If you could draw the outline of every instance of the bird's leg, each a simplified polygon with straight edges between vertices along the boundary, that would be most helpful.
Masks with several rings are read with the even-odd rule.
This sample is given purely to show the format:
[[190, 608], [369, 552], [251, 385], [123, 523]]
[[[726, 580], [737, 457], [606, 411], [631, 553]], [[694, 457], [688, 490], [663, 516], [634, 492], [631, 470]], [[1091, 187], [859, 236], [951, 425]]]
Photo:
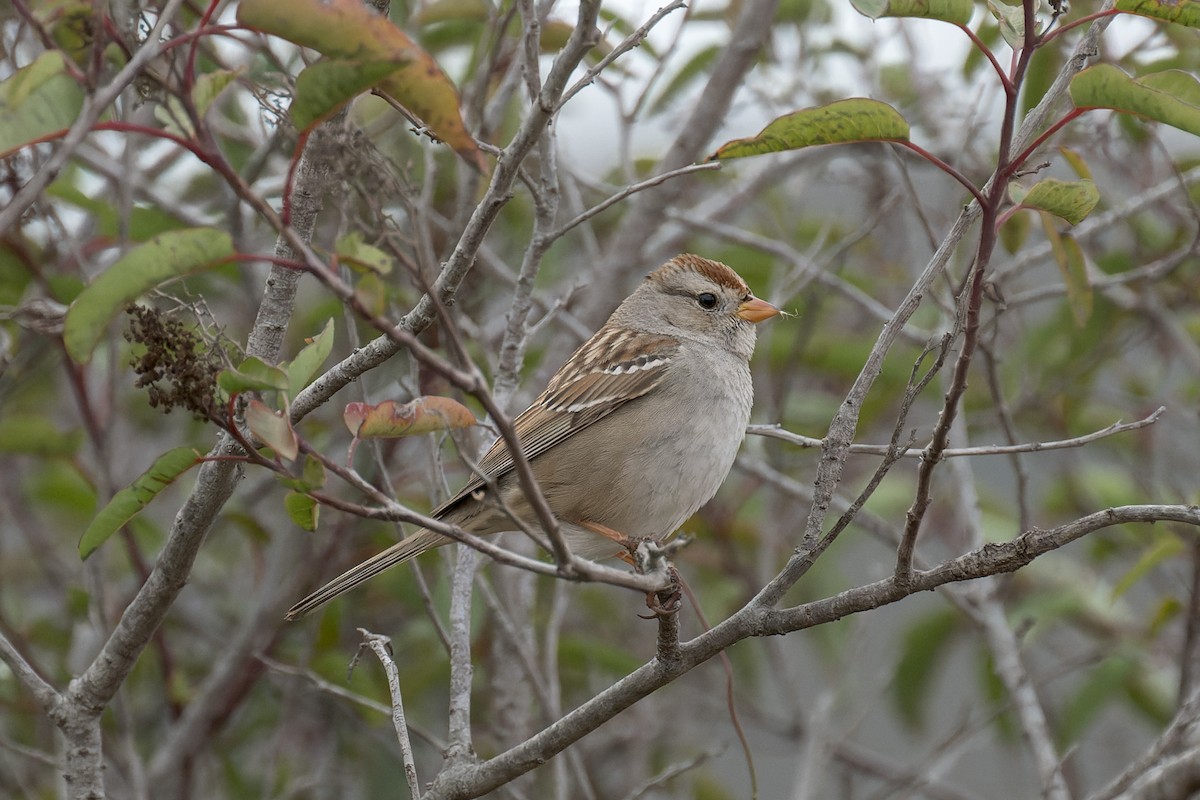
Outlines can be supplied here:
[[[642, 575], [657, 567], [657, 562], [687, 542], [685, 538], [664, 546], [656, 540], [648, 538], [633, 539], [599, 523], [582, 521], [581, 526], [620, 545], [624, 550], [616, 555]], [[665, 567], [670, 582], [666, 588], [646, 594], [646, 603], [651, 612], [649, 616], [638, 615], [648, 619], [676, 614], [682, 606], [682, 598], [680, 577], [675, 567], [667, 560]]]

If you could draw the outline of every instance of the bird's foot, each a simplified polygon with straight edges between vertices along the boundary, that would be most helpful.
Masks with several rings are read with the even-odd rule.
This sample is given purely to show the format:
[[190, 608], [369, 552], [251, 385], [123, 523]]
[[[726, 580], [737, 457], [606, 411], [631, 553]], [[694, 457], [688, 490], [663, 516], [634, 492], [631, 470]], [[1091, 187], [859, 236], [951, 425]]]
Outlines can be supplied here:
[[653, 592], [646, 593], [646, 603], [651, 613], [647, 615], [637, 615], [644, 619], [649, 619], [669, 617], [678, 613], [682, 606], [682, 587], [681, 578], [676, 568], [668, 563], [667, 572], [670, 582], [666, 588]]

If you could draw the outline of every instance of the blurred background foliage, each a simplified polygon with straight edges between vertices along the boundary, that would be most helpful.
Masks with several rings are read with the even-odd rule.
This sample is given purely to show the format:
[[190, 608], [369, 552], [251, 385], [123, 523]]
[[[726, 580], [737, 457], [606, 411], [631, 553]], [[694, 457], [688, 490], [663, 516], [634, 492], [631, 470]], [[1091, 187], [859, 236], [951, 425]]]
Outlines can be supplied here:
[[[1181, 132], [1108, 112], [1090, 113], [1054, 137], [1088, 166], [1103, 196], [1092, 217], [1071, 231], [1083, 249], [1088, 280], [1069, 292], [1035, 212], [1018, 212], [1004, 227], [959, 446], [1067, 439], [1167, 409], [1154, 425], [1067, 450], [971, 458], [956, 479], [938, 478], [918, 557], [931, 564], [970, 549], [963, 529], [973, 504], [993, 541], [1124, 503], [1200, 503], [1200, 273], [1196, 253], [1199, 140]], [[191, 480], [187, 475], [84, 564], [76, 542], [98, 508], [172, 446], [211, 447], [212, 425], [152, 409], [135, 383], [122, 318], [85, 368], [65, 359], [53, 315], [110, 262], [154, 234], [203, 223], [230, 231], [241, 253], [270, 253], [275, 235], [211, 171], [170, 143], [130, 134], [94, 133], [19, 224], [0, 233], [0, 628], [56, 686], [79, 671], [144, 579]], [[755, 363], [756, 421], [821, 438], [880, 331], [968, 197], [940, 172], [885, 145], [851, 145], [752, 159], [688, 178], [645, 241], [626, 242], [631, 203], [619, 203], [557, 240], [542, 261], [517, 411], [641, 276], [679, 250], [732, 264], [759, 294], [796, 315], [764, 326]], [[956, 601], [938, 592], [781, 639], [745, 641], [730, 652], [763, 797], [1007, 797], [1032, 795], [1038, 785], [985, 637]], [[448, 657], [415, 577], [404, 567], [295, 625], [276, 624], [258, 641], [173, 783], [179, 797], [378, 797], [403, 792], [381, 671], [368, 659], [347, 677], [360, 626], [392, 636], [423, 777], [437, 772], [445, 733]], [[1087, 796], [1140, 754], [1175, 712], [1190, 640], [1199, 551], [1193, 532], [1165, 524], [1102, 530], [996, 584], [1078, 796]], [[995, 164], [1001, 94], [990, 65], [959, 31], [929, 20], [868, 20], [829, 0], [783, 0], [765, 46], [707, 150], [789, 111], [853, 95], [881, 99], [901, 110], [921, 145], [980, 183]], [[325, 510], [315, 534], [289, 520], [277, 480], [252, 468], [203, 549], [189, 584], [105, 720], [112, 795], [134, 796], [159, 744], [172, 738], [230, 641], [280, 581], [278, 551], [294, 551], [299, 585], [310, 587], [395, 540], [397, 528]], [[485, 757], [517, 742], [653, 656], [654, 624], [637, 619], [641, 598], [611, 587], [564, 584], [486, 566], [474, 604], [476, 749]], [[452, 247], [484, 184], [449, 148], [431, 145], [375, 96], [358, 100], [314, 242], [326, 248], [348, 230], [389, 255], [396, 270], [351, 275], [368, 305], [396, 319], [412, 307]], [[565, 107], [555, 131], [562, 224], [626, 185], [662, 171], [661, 159], [709, 81], [742, 4], [713, 0], [673, 14]], [[623, 797], [664, 768], [698, 761], [638, 797], [744, 798], [748, 783], [726, 710], [721, 669], [709, 664], [652, 696], [498, 797]], [[803, 529], [818, 451], [752, 435], [724, 490], [684, 528], [696, 537], [676, 561], [714, 622], [744, 604], [784, 563]], [[297, 139], [285, 111], [305, 54], [277, 39], [215, 36], [203, 38], [196, 69], [237, 73], [206, 117], [212, 136], [238, 173], [277, 208]], [[516, 130], [527, 102], [512, 63], [519, 55], [520, 14], [487, 0], [392, 3], [390, 18], [436, 58], [460, 90], [465, 120], [479, 140], [504, 145]], [[536, 209], [520, 187], [493, 228], [452, 309], [472, 359], [491, 375]], [[917, 468], [909, 460], [895, 467], [854, 524], [788, 598], [792, 604], [889, 576]], [[255, 318], [264, 270], [240, 261], [173, 285], [145, 300], [236, 352]], [[886, 444], [910, 373], [928, 339], [946, 330], [973, 248], [964, 248], [895, 347], [863, 409], [856, 441]], [[53, 797], [55, 734], [33, 701], [0, 665], [0, 795]], [[355, 465], [416, 508], [430, 508], [467, 475], [449, 435], [433, 435], [360, 449]], [[1198, 31], [1122, 16], [1104, 37], [1100, 58], [1135, 75], [1166, 69], [1200, 72]], [[299, 426], [307, 441], [338, 459], [350, 440], [339, 418], [344, 402], [452, 392], [401, 355], [348, 388]], [[317, 286], [304, 284], [289, 332], [288, 359], [333, 318], [338, 360], [375, 334]], [[92, 57], [89, 2], [26, 0], [27, 10], [82, 65]], [[23, 13], [0, 11], [0, 77], [8, 78], [46, 49]], [[1027, 110], [1039, 101], [1077, 39], [1067, 34], [1034, 58], [1020, 101]], [[655, 9], [630, 2], [605, 4], [593, 64]], [[114, 116], [153, 126], [172, 84], [151, 70], [141, 97], [124, 97]], [[0, 197], [9, 197], [51, 152], [42, 144], [6, 156]], [[446, 617], [450, 551], [420, 560], [434, 615]], [[935, 380], [907, 419], [921, 445], [937, 417], [944, 383]], [[544, 70], [571, 30], [573, 9], [553, 5], [543, 30]], [[853, 498], [875, 470], [877, 456], [852, 455], [840, 495]], [[508, 625], [518, 628], [535, 661], [514, 672]], [[993, 18], [981, 9], [972, 28], [1007, 59]], [[1046, 175], [1076, 178], [1066, 153], [1048, 149]], [[135, 4], [129, 34], [145, 30], [155, 4]], [[192, 30], [199, 11], [185, 6], [175, 30]], [[125, 56], [112, 44], [100, 54], [116, 70]], [[619, 239], [637, 258], [606, 259]], [[699, 632], [693, 612], [684, 611], [685, 636]], [[442, 347], [445, 333], [435, 325], [424, 341]], [[1067, 20], [1095, 9], [1079, 1]]]

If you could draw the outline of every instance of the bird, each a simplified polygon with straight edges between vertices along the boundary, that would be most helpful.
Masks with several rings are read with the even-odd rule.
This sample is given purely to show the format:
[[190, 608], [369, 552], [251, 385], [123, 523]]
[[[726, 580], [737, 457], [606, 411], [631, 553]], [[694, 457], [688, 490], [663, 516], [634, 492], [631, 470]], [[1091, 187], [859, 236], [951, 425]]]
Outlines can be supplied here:
[[[776, 306], [754, 296], [743, 279], [728, 265], [691, 254], [678, 255], [650, 273], [611, 315], [605, 324], [570, 356], [531, 405], [513, 420], [514, 431], [547, 503], [573, 553], [596, 560], [622, 555], [632, 540], [664, 541], [716, 494], [731, 469], [749, 420], [754, 393], [749, 364], [756, 344], [756, 324], [782, 313]], [[510, 451], [503, 438], [496, 440], [478, 463], [478, 474], [430, 515], [476, 535], [518, 530], [510, 513], [536, 528], [538, 517], [519, 485]], [[454, 540], [424, 528], [353, 567], [292, 607], [285, 618], [296, 620], [387, 569]]]

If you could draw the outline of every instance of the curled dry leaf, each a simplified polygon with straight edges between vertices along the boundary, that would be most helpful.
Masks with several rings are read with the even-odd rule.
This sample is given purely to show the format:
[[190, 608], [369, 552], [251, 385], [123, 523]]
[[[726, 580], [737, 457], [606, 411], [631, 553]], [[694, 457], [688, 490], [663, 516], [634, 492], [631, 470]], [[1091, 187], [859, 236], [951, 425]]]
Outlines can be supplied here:
[[356, 402], [346, 404], [343, 416], [346, 426], [356, 438], [386, 438], [416, 435], [436, 431], [468, 427], [478, 423], [469, 409], [457, 401], [447, 397], [435, 396], [422, 396], [405, 403], [390, 400], [374, 405]]

